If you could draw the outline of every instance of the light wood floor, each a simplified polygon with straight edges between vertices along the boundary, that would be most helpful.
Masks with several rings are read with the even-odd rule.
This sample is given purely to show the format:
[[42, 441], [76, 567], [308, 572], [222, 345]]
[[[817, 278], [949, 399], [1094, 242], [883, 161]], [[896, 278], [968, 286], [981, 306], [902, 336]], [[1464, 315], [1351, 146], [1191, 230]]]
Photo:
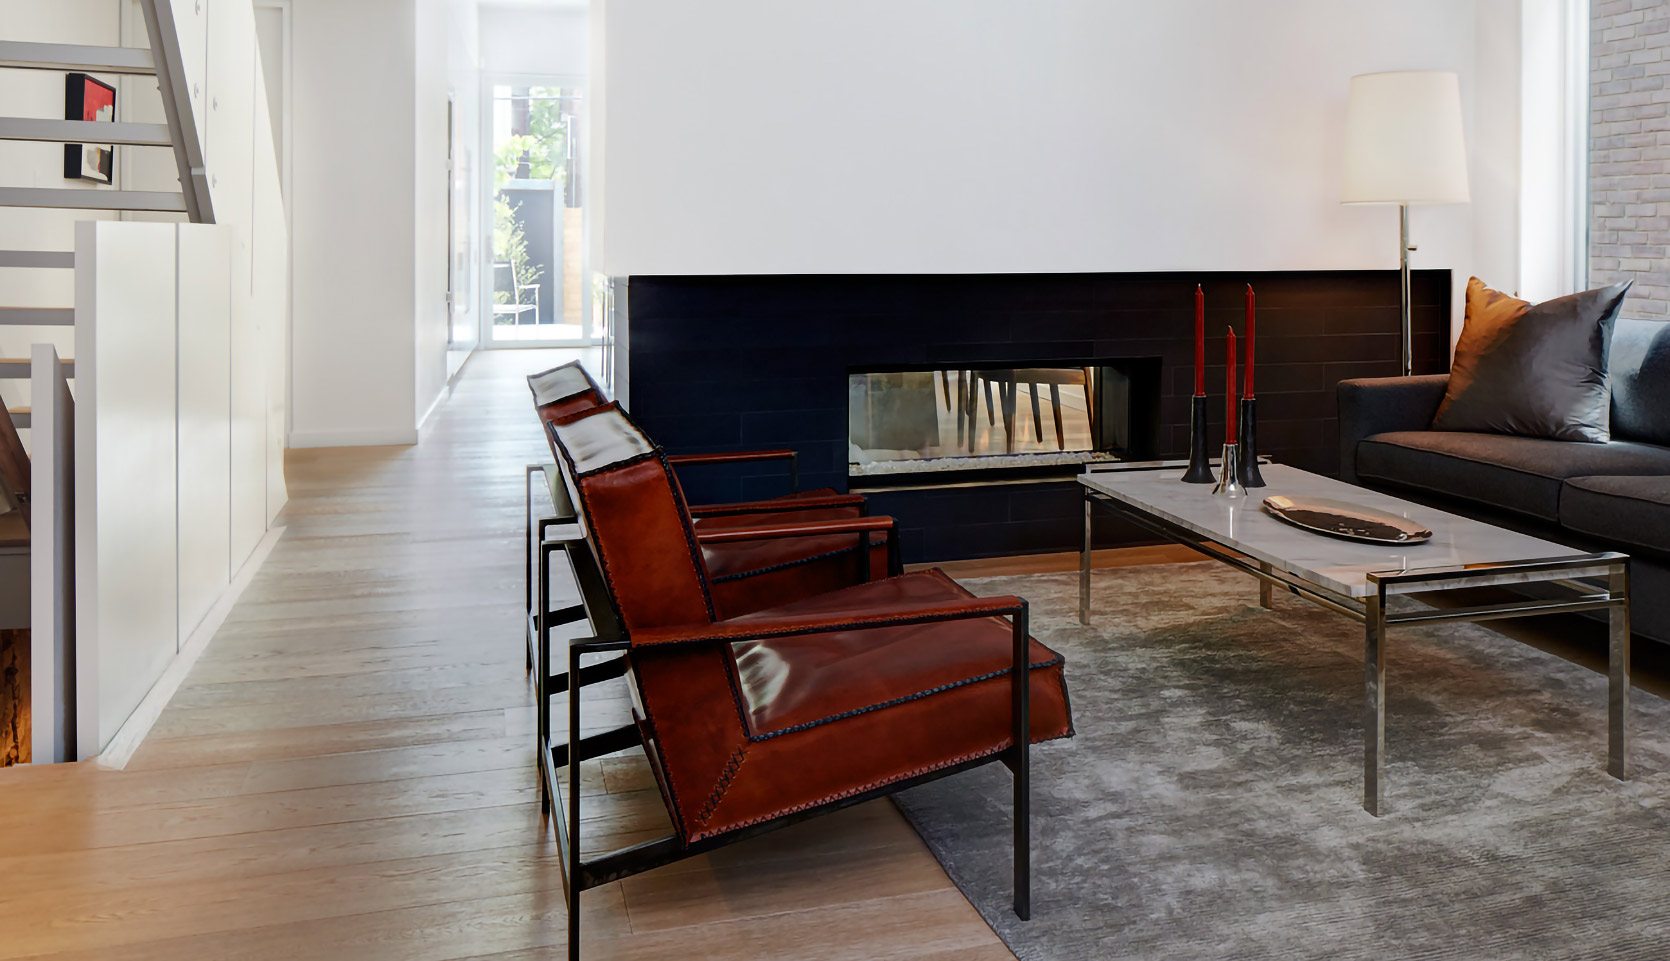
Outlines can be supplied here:
[[[546, 457], [519, 374], [553, 363], [553, 353], [479, 353], [417, 447], [295, 452], [289, 463], [288, 532], [125, 772], [84, 765], [0, 770], [0, 958], [429, 961], [558, 957], [564, 936], [561, 884], [535, 790], [529, 698], [520, 649], [522, 465]], [[1006, 959], [1012, 957], [961, 896], [898, 813], [883, 800], [585, 894], [588, 959]], [[665, 816], [642, 761], [623, 754], [585, 769], [585, 812], [592, 845], [612, 847], [658, 834]], [[1072, 569], [1073, 557], [955, 565], [968, 575]], [[1109, 564], [1191, 560], [1187, 552], [1157, 547], [1106, 556]], [[617, 723], [626, 706], [618, 697], [599, 700], [586, 725]]]
[[[553, 363], [551, 352], [478, 353], [416, 448], [297, 451], [290, 457], [287, 532], [125, 772], [85, 765], [0, 770], [0, 958], [109, 959], [333, 959], [423, 961], [556, 957], [564, 939], [561, 882], [536, 795], [529, 697], [520, 642], [522, 465], [546, 458], [520, 374]], [[888, 802], [872, 803], [585, 894], [587, 958], [998, 959], [1011, 957]], [[665, 816], [642, 761], [623, 754], [585, 770], [587, 828], [596, 846], [613, 846], [657, 834]], [[586, 725], [616, 723], [626, 706], [618, 699], [600, 701]]]

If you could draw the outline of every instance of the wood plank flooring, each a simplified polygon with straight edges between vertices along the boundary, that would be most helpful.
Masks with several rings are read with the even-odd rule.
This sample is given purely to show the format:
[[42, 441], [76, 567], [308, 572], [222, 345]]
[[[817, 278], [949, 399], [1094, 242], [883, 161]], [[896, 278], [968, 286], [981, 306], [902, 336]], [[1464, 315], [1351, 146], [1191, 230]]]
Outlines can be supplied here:
[[[292, 451], [287, 532], [124, 772], [87, 765], [0, 770], [0, 958], [101, 959], [332, 959], [422, 961], [559, 957], [565, 935], [560, 876], [538, 803], [531, 742], [532, 710], [520, 649], [522, 465], [547, 458], [520, 375], [558, 361], [554, 352], [479, 352], [415, 448]], [[585, 894], [586, 957], [601, 959], [1003, 959], [1011, 957], [888, 802], [875, 802]], [[622, 754], [583, 768], [588, 848], [611, 847], [660, 834], [666, 818], [641, 758]], [[614, 721], [625, 702], [603, 699], [585, 725]]]
[[[565, 934], [561, 885], [548, 828], [539, 814], [531, 739], [533, 709], [521, 663], [522, 466], [546, 458], [520, 375], [558, 361], [553, 352], [478, 353], [416, 448], [297, 451], [290, 456], [288, 531], [125, 771], [82, 765], [0, 770], [0, 958], [416, 961], [529, 961], [560, 956]], [[587, 958], [998, 961], [1011, 957], [890, 804], [882, 800], [595, 890], [585, 894]], [[582, 768], [587, 848], [598, 851], [662, 833], [666, 818], [641, 756], [623, 754]], [[964, 576], [1074, 570], [1076, 555], [946, 565]], [[1156, 547], [1109, 553], [1098, 564], [1162, 563], [1195, 558], [1183, 549]], [[616, 722], [625, 706], [618, 696], [599, 700], [584, 726]], [[1525, 638], [1580, 661], [1594, 652], [1570, 642]], [[1641, 675], [1650, 689], [1668, 689], [1662, 669]]]

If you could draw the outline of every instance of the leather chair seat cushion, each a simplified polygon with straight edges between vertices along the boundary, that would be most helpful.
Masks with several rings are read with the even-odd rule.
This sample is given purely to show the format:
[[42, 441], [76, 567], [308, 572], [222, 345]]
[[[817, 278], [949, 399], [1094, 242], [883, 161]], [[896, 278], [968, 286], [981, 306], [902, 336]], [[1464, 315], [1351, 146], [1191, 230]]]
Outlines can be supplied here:
[[1440, 431], [1403, 431], [1373, 435], [1358, 445], [1357, 474], [1363, 480], [1392, 484], [1511, 511], [1550, 522], [1560, 521], [1561, 489], [1567, 479], [1580, 476], [1670, 474], [1670, 448], [1630, 441], [1614, 441], [1602, 444], [1576, 443], [1498, 434]]
[[[737, 643], [727, 653], [735, 669], [727, 697], [688, 682], [705, 651], [649, 651], [634, 653], [634, 676], [658, 740], [655, 751], [688, 841], [713, 836], [1002, 751], [1011, 745], [1011, 626], [1002, 618], [982, 618]], [[932, 570], [865, 584], [760, 613], [762, 617], [789, 614], [873, 614], [971, 595], [940, 572]], [[1031, 741], [1038, 742], [1072, 735], [1062, 658], [1034, 639], [1031, 643]], [[680, 723], [658, 723], [654, 718], [675, 716]]]
[[1571, 531], [1627, 546], [1631, 550], [1645, 550], [1661, 555], [1670, 555], [1670, 476], [1587, 476], [1570, 479], [1563, 492], [1560, 507], [1560, 525]]
[[[858, 558], [859, 535], [814, 536], [702, 545], [702, 555], [708, 571], [717, 614], [721, 618], [736, 617], [820, 593], [845, 588], [866, 576], [877, 581], [888, 576], [889, 553], [885, 533], [870, 534], [869, 558]], [[694, 520], [698, 538], [702, 532], [777, 526], [807, 521], [852, 519], [861, 515], [857, 506], [775, 513], [707, 516]]]
[[[739, 643], [730, 646], [748, 733], [751, 738], [767, 738], [989, 679], [1007, 675], [1012, 660], [1012, 628], [1004, 618], [983, 618], [831, 633], [809, 638], [780, 638]], [[903, 607], [973, 596], [938, 572], [921, 572], [773, 608], [769, 614], [799, 613], [838, 614], [850, 609], [856, 593], [870, 602]], [[1060, 656], [1033, 639], [1028, 662], [1040, 670], [1060, 665]]]

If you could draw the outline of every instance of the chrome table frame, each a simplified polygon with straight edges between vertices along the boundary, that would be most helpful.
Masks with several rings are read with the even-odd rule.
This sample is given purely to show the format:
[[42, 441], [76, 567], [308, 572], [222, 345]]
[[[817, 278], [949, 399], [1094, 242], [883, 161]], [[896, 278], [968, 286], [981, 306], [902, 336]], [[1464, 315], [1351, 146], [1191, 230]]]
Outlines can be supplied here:
[[[1482, 621], [1546, 614], [1607, 610], [1609, 638], [1608, 732], [1608, 773], [1621, 780], [1628, 778], [1628, 716], [1630, 680], [1629, 556], [1607, 552], [1540, 559], [1367, 573], [1370, 594], [1360, 600], [1241, 554], [1217, 541], [1081, 484], [1084, 496], [1084, 524], [1080, 563], [1079, 623], [1089, 624], [1093, 505], [1101, 503], [1127, 522], [1169, 541], [1182, 544], [1258, 579], [1260, 606], [1273, 608], [1273, 589], [1277, 587], [1364, 625], [1364, 808], [1375, 817], [1385, 813], [1385, 716], [1387, 632], [1393, 626]], [[1569, 592], [1569, 596], [1470, 606], [1391, 612], [1386, 603], [1393, 596], [1526, 583], [1553, 584]], [[1180, 461], [1087, 466], [1086, 475], [1129, 470], [1182, 470], [1186, 465]], [[1584, 579], [1598, 579], [1599, 584], [1582, 583]]]

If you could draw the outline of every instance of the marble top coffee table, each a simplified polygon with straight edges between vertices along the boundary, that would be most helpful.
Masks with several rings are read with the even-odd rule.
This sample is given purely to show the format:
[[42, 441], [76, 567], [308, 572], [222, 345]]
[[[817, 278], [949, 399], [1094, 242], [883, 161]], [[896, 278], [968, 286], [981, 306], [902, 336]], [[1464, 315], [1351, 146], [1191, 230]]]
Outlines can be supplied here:
[[[1389, 627], [1604, 609], [1609, 613], [1609, 774], [1626, 778], [1629, 675], [1628, 556], [1617, 553], [1587, 553], [1286, 466], [1268, 465], [1261, 469], [1267, 485], [1234, 500], [1212, 494], [1212, 485], [1181, 483], [1182, 463], [1089, 465], [1079, 479], [1084, 491], [1084, 532], [1080, 576], [1080, 621], [1090, 622], [1091, 513], [1097, 504], [1158, 536], [1188, 546], [1259, 579], [1261, 605], [1272, 607], [1272, 588], [1280, 587], [1365, 625], [1364, 808], [1377, 817], [1384, 809], [1385, 753], [1385, 641]], [[1422, 544], [1388, 545], [1348, 541], [1299, 529], [1263, 512], [1263, 498], [1277, 494], [1344, 501], [1414, 519], [1434, 533]], [[1441, 591], [1531, 583], [1546, 586], [1535, 600], [1519, 597], [1487, 605], [1433, 605]], [[1419, 603], [1388, 610], [1389, 597], [1417, 594]]]

